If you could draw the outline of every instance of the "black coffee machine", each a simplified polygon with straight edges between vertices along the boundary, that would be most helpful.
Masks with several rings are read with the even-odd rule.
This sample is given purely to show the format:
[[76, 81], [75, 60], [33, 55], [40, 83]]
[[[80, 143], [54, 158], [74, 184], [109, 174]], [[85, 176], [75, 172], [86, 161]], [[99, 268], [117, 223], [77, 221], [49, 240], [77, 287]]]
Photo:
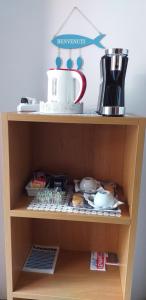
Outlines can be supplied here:
[[105, 54], [101, 59], [100, 65], [101, 77], [101, 81], [100, 88], [98, 105], [97, 109], [97, 113], [107, 116], [123, 116], [125, 113], [125, 103], [124, 94], [125, 78], [128, 60], [128, 50], [126, 49], [115, 48], [113, 49], [107, 49], [105, 50]]

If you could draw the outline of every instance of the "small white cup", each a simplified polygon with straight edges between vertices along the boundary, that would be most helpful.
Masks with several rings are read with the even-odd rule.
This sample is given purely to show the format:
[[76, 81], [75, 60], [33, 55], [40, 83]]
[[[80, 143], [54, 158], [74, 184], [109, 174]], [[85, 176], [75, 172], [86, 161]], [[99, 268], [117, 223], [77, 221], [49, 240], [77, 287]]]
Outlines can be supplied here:
[[80, 190], [85, 193], [95, 193], [100, 184], [97, 180], [91, 177], [87, 177], [83, 178], [80, 182]]

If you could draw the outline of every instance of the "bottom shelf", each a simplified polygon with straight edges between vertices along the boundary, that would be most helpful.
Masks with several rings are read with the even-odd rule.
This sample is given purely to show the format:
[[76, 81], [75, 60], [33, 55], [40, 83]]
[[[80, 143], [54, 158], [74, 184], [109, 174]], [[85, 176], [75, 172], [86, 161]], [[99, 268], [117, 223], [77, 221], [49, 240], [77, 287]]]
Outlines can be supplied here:
[[90, 258], [90, 252], [84, 252], [60, 251], [54, 275], [50, 275], [35, 273], [21, 272], [21, 273], [14, 291], [12, 296], [16, 298], [32, 299], [61, 300], [123, 300], [120, 280], [119, 267], [108, 267], [106, 272], [102, 272], [92, 271], [89, 270]]

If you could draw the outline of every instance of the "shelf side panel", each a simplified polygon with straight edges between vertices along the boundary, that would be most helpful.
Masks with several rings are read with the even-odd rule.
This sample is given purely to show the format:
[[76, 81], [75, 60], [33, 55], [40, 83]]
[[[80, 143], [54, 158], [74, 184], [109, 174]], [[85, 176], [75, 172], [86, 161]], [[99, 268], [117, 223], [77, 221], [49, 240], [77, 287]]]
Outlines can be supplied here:
[[133, 267], [133, 263], [135, 243], [135, 236], [136, 232], [137, 218], [139, 199], [139, 195], [141, 174], [142, 160], [144, 143], [145, 125], [143, 121], [139, 121], [139, 126], [132, 126], [127, 128], [126, 137], [124, 161], [123, 178], [123, 184], [126, 195], [128, 200], [129, 205], [130, 217], [131, 221], [128, 231], [125, 227], [120, 231], [119, 240], [119, 249], [120, 249], [119, 253], [121, 265], [120, 270], [122, 287], [124, 298], [126, 300], [130, 300], [131, 294], [132, 273]]
[[2, 126], [2, 140], [3, 144], [2, 153], [2, 161], [3, 181], [3, 185], [2, 183], [3, 189], [3, 197], [4, 215], [4, 219], [5, 239], [5, 251], [6, 271], [7, 293], [7, 298], [8, 300], [12, 300], [12, 262], [11, 241], [11, 226], [9, 213], [10, 207], [10, 187], [9, 166], [9, 150], [8, 129], [8, 125], [7, 114], [3, 113], [1, 116]]
[[[127, 126], [125, 132], [124, 154], [123, 157], [123, 186], [125, 195], [128, 202], [129, 208], [130, 217], [132, 217], [131, 211], [133, 200], [133, 192], [134, 184], [135, 170], [136, 152], [138, 140], [138, 126]], [[130, 228], [127, 228], [121, 227], [119, 234], [119, 249], [120, 269], [121, 281], [122, 285], [123, 295], [125, 294], [126, 285], [127, 269], [128, 260], [129, 244], [130, 232]]]
[[134, 173], [133, 195], [133, 199], [131, 207], [131, 223], [130, 227], [129, 244], [128, 258], [127, 271], [126, 283], [125, 294], [125, 298], [126, 300], [130, 300], [131, 296], [131, 286], [132, 282], [133, 264], [134, 256], [135, 240], [137, 223], [137, 219], [139, 202], [139, 197], [140, 187], [142, 168], [142, 163], [144, 146], [145, 130], [145, 124], [144, 120], [140, 120], [138, 128], [137, 136], [136, 155]]
[[32, 246], [32, 237], [31, 220], [27, 219], [16, 218], [12, 218], [11, 221], [11, 229], [12, 249], [12, 265], [13, 285], [13, 289], [15, 288], [17, 281], [21, 272], [26, 258]]
[[10, 171], [10, 190], [11, 208], [14, 208], [19, 200], [20, 195], [22, 195], [25, 186], [32, 172], [31, 164], [32, 166], [31, 145], [30, 125], [29, 123], [21, 122], [9, 122], [9, 149]]
[[133, 200], [133, 192], [134, 184], [135, 168], [136, 156], [136, 152], [138, 140], [138, 126], [129, 126], [126, 128], [125, 135], [125, 147], [124, 151], [123, 168], [123, 185], [125, 194], [128, 201], [130, 213], [130, 217], [131, 216], [131, 212]]

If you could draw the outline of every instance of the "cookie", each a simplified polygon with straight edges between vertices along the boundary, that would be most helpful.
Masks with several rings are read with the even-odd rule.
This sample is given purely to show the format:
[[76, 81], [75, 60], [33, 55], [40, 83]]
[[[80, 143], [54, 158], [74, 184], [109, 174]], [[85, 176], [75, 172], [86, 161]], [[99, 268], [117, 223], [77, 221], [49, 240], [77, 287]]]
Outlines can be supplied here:
[[81, 193], [74, 193], [72, 199], [72, 205], [75, 207], [83, 207], [84, 201], [83, 197]]

